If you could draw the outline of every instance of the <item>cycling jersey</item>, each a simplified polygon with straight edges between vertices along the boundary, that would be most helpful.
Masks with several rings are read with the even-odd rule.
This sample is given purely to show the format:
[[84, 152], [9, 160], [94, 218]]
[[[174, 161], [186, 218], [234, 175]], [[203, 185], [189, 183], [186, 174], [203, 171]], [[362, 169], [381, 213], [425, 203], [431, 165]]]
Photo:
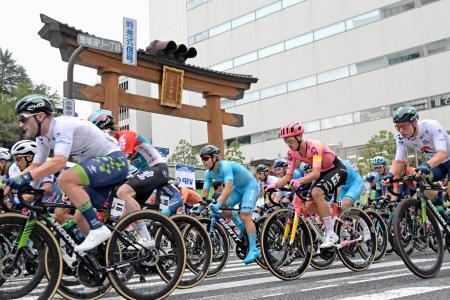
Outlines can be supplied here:
[[135, 132], [127, 130], [117, 132], [119, 145], [122, 151], [128, 155], [129, 159], [131, 159], [131, 163], [141, 171], [145, 170], [160, 163], [166, 163], [165, 159], [161, 155], [157, 149], [150, 143], [150, 141], [141, 135]]
[[73, 157], [76, 161], [81, 162], [85, 161], [94, 157], [105, 156], [115, 151], [121, 151], [113, 138], [103, 132], [92, 123], [74, 117], [62, 116], [52, 119], [47, 135], [36, 137], [37, 147], [37, 152], [33, 159], [33, 163], [41, 164], [45, 162], [50, 153], [50, 150], [53, 149], [55, 154], [61, 155], [65, 157]]
[[232, 182], [233, 184], [233, 190], [226, 203], [228, 207], [232, 207], [240, 203], [240, 212], [252, 212], [254, 211], [259, 192], [259, 186], [256, 180], [250, 172], [246, 168], [239, 164], [234, 162], [221, 160], [217, 162], [219, 165], [218, 173], [213, 170], [206, 170], [205, 176], [204, 189], [210, 189], [213, 180], [221, 181], [225, 184]]
[[343, 163], [347, 170], [347, 179], [345, 185], [341, 186], [341, 190], [337, 198], [338, 201], [343, 199], [348, 198], [352, 199], [354, 203], [358, 200], [362, 192], [364, 187], [362, 178], [358, 172], [351, 165], [348, 160], [342, 160]]
[[192, 206], [198, 203], [202, 200], [201, 196], [194, 190], [184, 187], [179, 187], [180, 192], [184, 203], [190, 206]]
[[448, 156], [450, 157], [450, 137], [438, 122], [434, 120], [422, 120], [418, 122], [417, 129], [418, 133], [417, 137], [407, 139], [399, 133], [396, 134], [396, 143], [397, 147], [396, 151], [395, 160], [402, 161], [406, 159], [406, 150], [407, 146], [417, 149], [426, 154], [428, 158], [431, 158], [437, 151], [442, 150], [446, 151]]
[[288, 153], [288, 157], [289, 163], [286, 173], [289, 174], [293, 174], [295, 169], [296, 161], [298, 160], [307, 164], [312, 165], [313, 168], [320, 168], [322, 173], [331, 169], [335, 166], [333, 163], [336, 157], [336, 156], [332, 149], [326, 145], [318, 141], [314, 140], [305, 141], [306, 145], [306, 155], [302, 156], [298, 151], [294, 151], [290, 150]]

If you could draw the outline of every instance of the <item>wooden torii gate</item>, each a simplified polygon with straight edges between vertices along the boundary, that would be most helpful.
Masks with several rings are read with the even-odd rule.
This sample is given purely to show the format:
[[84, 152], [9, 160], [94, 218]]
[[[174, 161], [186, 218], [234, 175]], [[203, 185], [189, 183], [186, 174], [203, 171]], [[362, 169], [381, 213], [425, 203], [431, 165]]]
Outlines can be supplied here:
[[[220, 72], [182, 63], [162, 57], [153, 55], [143, 50], [138, 50], [137, 66], [122, 64], [122, 55], [91, 48], [88, 48], [79, 55], [77, 64], [96, 69], [101, 78], [101, 84], [94, 86], [90, 86], [79, 83], [73, 83], [73, 99], [85, 100], [100, 103], [103, 108], [111, 110], [117, 119], [120, 106], [159, 114], [207, 122], [208, 138], [208, 144], [214, 144], [224, 151], [222, 125], [243, 127], [243, 116], [226, 112], [220, 108], [220, 99], [225, 98], [237, 100], [242, 98], [245, 90], [249, 89], [252, 83], [256, 83], [258, 79], [248, 75], [243, 75]], [[161, 85], [163, 74], [163, 66], [168, 66], [184, 71], [183, 88], [185, 90], [201, 93], [206, 101], [206, 105], [202, 107], [183, 104], [182, 108], [173, 108], [161, 106], [159, 99], [128, 93], [119, 88], [119, 76], [125, 76]], [[59, 49], [63, 61], [68, 62], [73, 52], [78, 48], [77, 35], [84, 32], [68, 25], [41, 14], [41, 21], [45, 24], [38, 33], [42, 38], [49, 41], [52, 46]]]

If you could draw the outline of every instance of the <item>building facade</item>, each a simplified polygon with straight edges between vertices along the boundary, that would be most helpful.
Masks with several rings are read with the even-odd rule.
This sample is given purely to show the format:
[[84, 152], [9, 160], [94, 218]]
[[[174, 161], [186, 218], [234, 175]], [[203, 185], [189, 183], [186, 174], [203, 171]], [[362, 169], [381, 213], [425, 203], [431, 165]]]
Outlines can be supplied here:
[[[236, 140], [240, 142], [247, 162], [260, 159], [272, 159], [285, 156], [287, 148], [278, 137], [278, 130], [284, 123], [298, 120], [304, 122], [308, 138], [314, 138], [331, 145], [343, 156], [355, 161], [361, 158], [361, 150], [370, 138], [382, 129], [393, 131], [392, 111], [400, 105], [409, 104], [416, 106], [422, 119], [431, 118], [439, 120], [445, 129], [450, 129], [450, 85], [447, 77], [450, 70], [450, 27], [447, 20], [450, 4], [450, 0], [385, 0], [371, 1], [349, 0], [189, 0], [185, 2], [173, 0], [150, 0], [150, 39], [173, 40], [186, 43], [196, 48], [199, 56], [187, 62], [221, 71], [242, 74], [250, 74], [260, 79], [240, 101], [222, 99], [222, 107], [230, 112], [244, 115], [244, 127], [239, 128], [224, 126], [224, 138], [227, 145]], [[207, 143], [206, 123], [154, 115], [150, 119], [151, 137], [156, 145], [174, 149], [182, 137], [197, 146]], [[186, 93], [184, 102], [195, 105], [205, 105], [201, 95]], [[157, 98], [158, 88], [152, 87], [152, 96]]]

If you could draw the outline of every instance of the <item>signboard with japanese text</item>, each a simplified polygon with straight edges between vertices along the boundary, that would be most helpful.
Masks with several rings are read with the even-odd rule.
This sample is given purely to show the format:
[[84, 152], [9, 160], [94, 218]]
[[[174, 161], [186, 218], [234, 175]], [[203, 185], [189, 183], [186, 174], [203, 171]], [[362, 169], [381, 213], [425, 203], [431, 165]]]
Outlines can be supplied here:
[[137, 48], [136, 44], [137, 32], [137, 21], [133, 19], [125, 18], [124, 16], [123, 21], [123, 42], [124, 50], [122, 53], [122, 60], [123, 64], [133, 65], [137, 65]]
[[71, 116], [75, 117], [75, 101], [72, 99], [64, 99], [63, 102], [63, 115]]
[[84, 46], [90, 48], [92, 48], [109, 52], [116, 53], [120, 54], [122, 51], [122, 46], [120, 42], [101, 38], [84, 34], [79, 33], [77, 36], [77, 41], [80, 46]]
[[170, 107], [179, 108], [182, 106], [182, 96], [183, 86], [184, 70], [180, 70], [172, 67], [164, 66], [163, 69], [163, 75], [161, 88], [160, 99], [160, 103], [162, 106], [166, 106]]
[[179, 186], [183, 187], [187, 187], [195, 189], [195, 166], [190, 166], [178, 165], [178, 163], [175, 167], [175, 177], [177, 182], [179, 182]]

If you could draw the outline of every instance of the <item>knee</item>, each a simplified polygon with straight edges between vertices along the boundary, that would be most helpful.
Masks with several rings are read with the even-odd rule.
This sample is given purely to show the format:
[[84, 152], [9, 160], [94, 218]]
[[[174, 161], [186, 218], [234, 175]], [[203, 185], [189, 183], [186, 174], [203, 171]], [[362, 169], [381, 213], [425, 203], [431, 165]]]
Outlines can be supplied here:
[[323, 200], [324, 196], [325, 196], [323, 191], [319, 188], [313, 188], [311, 192], [311, 195], [314, 201]]
[[122, 184], [124, 185], [120, 186], [116, 193], [118, 197], [124, 200], [129, 197], [134, 195], [135, 192], [133, 188], [127, 184]]
[[240, 215], [241, 220], [244, 222], [251, 220], [251, 213], [245, 213], [241, 212]]

